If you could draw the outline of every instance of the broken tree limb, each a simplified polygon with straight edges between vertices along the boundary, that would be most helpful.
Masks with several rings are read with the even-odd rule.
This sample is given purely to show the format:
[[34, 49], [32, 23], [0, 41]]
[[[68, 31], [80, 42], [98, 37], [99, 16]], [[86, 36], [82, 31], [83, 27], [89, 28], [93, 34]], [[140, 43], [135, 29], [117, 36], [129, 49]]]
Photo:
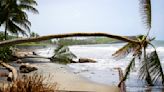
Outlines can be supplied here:
[[94, 36], [103, 37], [107, 37], [123, 41], [128, 42], [139, 44], [141, 43], [139, 41], [130, 39], [124, 36], [115, 35], [111, 34], [103, 33], [68, 33], [66, 34], [62, 34], [50, 35], [37, 37], [27, 38], [23, 38], [8, 40], [0, 42], [0, 46], [14, 45], [17, 44], [29, 42], [35, 42], [40, 41], [47, 40], [55, 38], [59, 38], [74, 37], [83, 37]]
[[[11, 76], [12, 74], [12, 76], [11, 80], [12, 78], [12, 81], [15, 81], [16, 80], [18, 75], [17, 72], [16, 68], [15, 68], [12, 66], [2, 61], [0, 61], [0, 65], [1, 65], [7, 69], [10, 73], [10, 76], [9, 74], [10, 78]], [[11, 71], [13, 73], [11, 74]]]

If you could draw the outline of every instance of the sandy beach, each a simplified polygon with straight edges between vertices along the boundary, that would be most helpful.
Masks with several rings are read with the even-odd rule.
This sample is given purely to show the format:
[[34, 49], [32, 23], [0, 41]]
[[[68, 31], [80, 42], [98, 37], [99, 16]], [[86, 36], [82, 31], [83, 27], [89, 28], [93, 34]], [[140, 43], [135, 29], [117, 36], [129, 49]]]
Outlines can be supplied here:
[[[63, 91], [80, 92], [119, 92], [120, 89], [115, 85], [111, 84], [112, 85], [107, 85], [94, 82], [84, 77], [79, 75], [80, 74], [75, 73], [66, 65], [49, 62], [51, 61], [49, 59], [37, 58], [27, 58], [22, 60], [28, 63], [33, 64], [37, 66], [38, 66], [38, 70], [33, 72], [29, 73], [28, 74], [38, 73], [46, 77], [46, 78], [50, 78], [48, 77], [51, 76], [50, 80], [48, 80], [45, 82], [52, 83], [56, 82], [58, 90]], [[14, 65], [18, 70], [18, 67], [21, 65], [14, 62], [10, 64]], [[22, 53], [21, 55], [23, 55]]]
[[38, 61], [40, 62], [38, 63], [32, 62], [35, 64], [39, 67], [39, 68], [37, 72], [43, 74], [45, 76], [49, 76], [49, 75], [53, 76], [49, 82], [57, 82], [57, 84], [58, 90], [67, 91], [76, 91], [74, 92], [79, 91], [100, 92], [119, 92], [119, 88], [113, 85], [109, 86], [110, 85], [105, 85], [93, 82], [86, 79], [80, 76], [79, 75], [72, 72], [70, 70], [66, 65], [57, 64], [55, 63], [51, 63], [47, 60], [43, 59], [37, 59], [33, 61], [39, 62]]

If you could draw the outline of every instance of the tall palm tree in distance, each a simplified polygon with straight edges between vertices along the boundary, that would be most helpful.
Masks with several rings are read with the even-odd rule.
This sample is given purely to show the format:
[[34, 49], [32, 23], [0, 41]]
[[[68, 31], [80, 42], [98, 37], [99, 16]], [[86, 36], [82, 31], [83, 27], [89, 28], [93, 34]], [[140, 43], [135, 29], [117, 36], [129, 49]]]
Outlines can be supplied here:
[[7, 34], [9, 31], [12, 35], [13, 34], [19, 35], [17, 34], [27, 35], [27, 32], [25, 31], [30, 31], [30, 28], [31, 24], [29, 20], [28, 21], [28, 16], [26, 12], [29, 11], [34, 13], [38, 13], [38, 10], [32, 6], [38, 5], [37, 4], [36, 1], [32, 0], [1, 0], [0, 3], [0, 8], [1, 6], [0, 13], [0, 17], [1, 15], [0, 22], [0, 23], [4, 25], [5, 31], [5, 39], [7, 39]]

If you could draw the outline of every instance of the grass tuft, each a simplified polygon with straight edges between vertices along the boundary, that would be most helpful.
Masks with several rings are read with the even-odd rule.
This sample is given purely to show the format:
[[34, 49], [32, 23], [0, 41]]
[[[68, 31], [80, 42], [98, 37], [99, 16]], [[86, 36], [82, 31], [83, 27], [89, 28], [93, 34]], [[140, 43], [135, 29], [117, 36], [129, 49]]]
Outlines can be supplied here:
[[[44, 83], [46, 80], [46, 78], [41, 75], [37, 74], [33, 74], [33, 75], [22, 78], [19, 78], [15, 81], [9, 86], [0, 88], [0, 92], [57, 92], [57, 84], [55, 83]], [[49, 76], [48, 80], [50, 78]]]

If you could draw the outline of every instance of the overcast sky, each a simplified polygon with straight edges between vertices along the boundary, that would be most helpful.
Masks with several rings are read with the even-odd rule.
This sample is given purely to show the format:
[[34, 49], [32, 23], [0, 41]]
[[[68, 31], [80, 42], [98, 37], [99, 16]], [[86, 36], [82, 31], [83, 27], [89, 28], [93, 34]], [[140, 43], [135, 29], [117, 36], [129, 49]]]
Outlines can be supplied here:
[[[132, 35], [145, 34], [146, 32], [145, 28], [142, 22], [139, 10], [139, 0], [37, 0], [38, 4], [37, 9], [39, 10], [39, 14], [37, 15], [29, 14], [29, 18], [32, 23], [31, 31], [37, 32], [41, 35], [54, 34], [64, 33], [81, 32], [103, 32], [121, 35]], [[152, 0], [152, 25], [151, 34], [159, 40], [164, 40], [164, 0]]]

